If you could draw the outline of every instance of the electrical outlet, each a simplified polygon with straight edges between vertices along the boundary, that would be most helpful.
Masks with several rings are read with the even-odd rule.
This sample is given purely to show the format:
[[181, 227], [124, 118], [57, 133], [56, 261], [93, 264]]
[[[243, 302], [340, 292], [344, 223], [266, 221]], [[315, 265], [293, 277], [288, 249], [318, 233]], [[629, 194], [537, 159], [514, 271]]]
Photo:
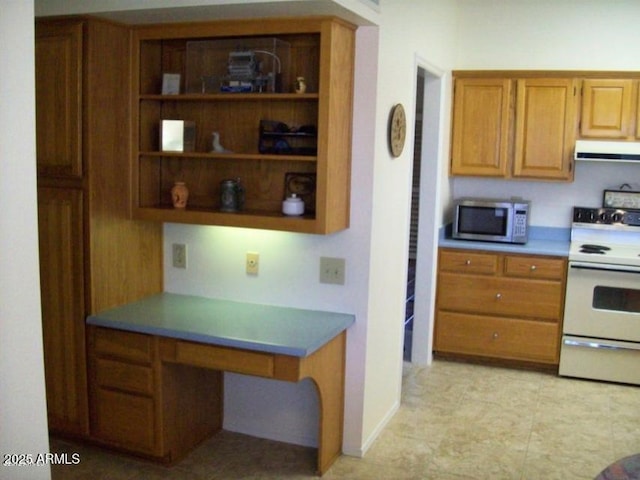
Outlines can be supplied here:
[[345, 259], [340, 258], [320, 257], [320, 283], [344, 285], [345, 283]]
[[187, 268], [187, 252], [185, 244], [178, 244], [174, 243], [172, 246], [172, 264], [174, 268], [178, 268], [185, 269]]
[[246, 257], [246, 273], [252, 275], [257, 275], [259, 272], [259, 253], [255, 252], [247, 252]]

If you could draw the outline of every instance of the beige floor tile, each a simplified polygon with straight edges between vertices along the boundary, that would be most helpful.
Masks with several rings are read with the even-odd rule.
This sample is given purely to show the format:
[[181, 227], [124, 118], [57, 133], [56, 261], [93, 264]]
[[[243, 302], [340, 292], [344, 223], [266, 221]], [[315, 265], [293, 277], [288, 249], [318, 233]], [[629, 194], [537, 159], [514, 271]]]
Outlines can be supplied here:
[[[640, 452], [640, 387], [564, 378], [545, 373], [437, 360], [431, 366], [421, 367], [404, 364], [401, 407], [363, 458], [340, 457], [323, 478], [327, 480], [543, 480], [590, 480], [616, 459]], [[52, 466], [53, 480], [216, 480], [221, 479], [280, 480], [314, 479], [315, 475], [316, 450], [223, 431], [208, 440], [175, 466], [168, 468], [102, 449], [52, 438], [51, 451], [59, 453], [80, 453], [81, 462], [78, 466]]]
[[593, 480], [596, 475], [610, 463], [606, 458], [584, 451], [578, 449], [542, 453], [529, 450], [527, 454], [523, 470], [522, 480]]
[[525, 449], [515, 449], [500, 443], [483, 442], [479, 444], [464, 438], [453, 437], [445, 439], [435, 451], [435, 456], [429, 464], [428, 470], [433, 475], [439, 472], [447, 472], [452, 474], [480, 479], [503, 480], [519, 479], [522, 471], [526, 453]]

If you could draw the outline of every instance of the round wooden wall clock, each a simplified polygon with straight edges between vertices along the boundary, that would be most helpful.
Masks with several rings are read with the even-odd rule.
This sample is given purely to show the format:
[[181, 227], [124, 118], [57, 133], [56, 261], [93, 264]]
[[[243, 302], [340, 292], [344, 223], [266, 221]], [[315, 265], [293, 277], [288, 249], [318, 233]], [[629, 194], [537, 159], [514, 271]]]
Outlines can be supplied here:
[[390, 117], [389, 128], [389, 145], [391, 152], [394, 157], [398, 157], [402, 152], [404, 146], [406, 135], [406, 117], [404, 108], [402, 104], [397, 104], [392, 108]]

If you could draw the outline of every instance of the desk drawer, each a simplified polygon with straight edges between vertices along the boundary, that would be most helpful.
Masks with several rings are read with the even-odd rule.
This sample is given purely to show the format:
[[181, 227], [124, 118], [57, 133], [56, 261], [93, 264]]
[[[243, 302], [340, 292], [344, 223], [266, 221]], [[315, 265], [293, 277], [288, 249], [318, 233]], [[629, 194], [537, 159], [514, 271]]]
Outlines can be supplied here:
[[96, 358], [96, 379], [99, 386], [116, 388], [118, 389], [150, 395], [153, 394], [153, 372], [151, 367], [126, 363], [114, 360], [101, 358]]
[[113, 356], [128, 360], [147, 363], [151, 363], [153, 352], [153, 340], [151, 336], [147, 335], [106, 328], [94, 328], [94, 350], [97, 354]]
[[115, 446], [128, 449], [139, 453], [156, 454], [157, 449], [154, 416], [154, 402], [152, 398], [99, 388], [96, 393], [94, 407], [94, 417], [92, 423], [92, 435]]
[[176, 362], [183, 364], [239, 373], [266, 377], [270, 378], [274, 376], [274, 355], [237, 349], [188, 342], [178, 341], [176, 343], [175, 358]]

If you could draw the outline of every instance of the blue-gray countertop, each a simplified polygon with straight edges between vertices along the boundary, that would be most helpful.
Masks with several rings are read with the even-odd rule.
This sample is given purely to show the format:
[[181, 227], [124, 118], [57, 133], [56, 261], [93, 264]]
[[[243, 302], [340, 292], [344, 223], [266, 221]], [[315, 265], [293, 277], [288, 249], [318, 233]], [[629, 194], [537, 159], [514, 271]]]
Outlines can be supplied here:
[[87, 324], [217, 345], [302, 357], [308, 356], [354, 323], [356, 316], [348, 314], [255, 304], [168, 293], [163, 293], [92, 315], [87, 318]]
[[570, 241], [570, 229], [557, 227], [541, 227], [531, 226], [529, 232], [529, 238], [527, 243], [522, 245], [503, 243], [487, 242], [463, 240], [459, 240], [451, 238], [451, 226], [449, 225], [440, 229], [439, 247], [469, 249], [485, 250], [508, 253], [514, 253], [559, 256], [568, 257]]

